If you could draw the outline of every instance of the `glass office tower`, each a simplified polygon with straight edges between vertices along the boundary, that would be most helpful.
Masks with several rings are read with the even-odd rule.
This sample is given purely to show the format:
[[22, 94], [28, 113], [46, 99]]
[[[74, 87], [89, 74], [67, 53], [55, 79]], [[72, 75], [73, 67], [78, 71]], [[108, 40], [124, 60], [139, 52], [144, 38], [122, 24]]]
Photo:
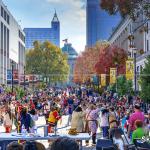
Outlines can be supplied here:
[[86, 26], [87, 34], [86, 32], [87, 45], [88, 47], [92, 47], [97, 41], [102, 40], [107, 40], [112, 32], [114, 27], [118, 24], [120, 20], [120, 16], [119, 15], [113, 16], [111, 16], [106, 12], [100, 8], [100, 0], [87, 0], [86, 13]]
[[24, 31], [26, 35], [26, 39], [25, 43], [26, 45], [26, 49], [34, 48], [33, 47], [33, 45], [34, 41], [38, 41], [42, 42], [49, 41], [59, 47], [60, 47], [60, 23], [57, 16], [57, 13], [55, 12], [53, 19], [51, 23], [51, 28], [25, 28]]

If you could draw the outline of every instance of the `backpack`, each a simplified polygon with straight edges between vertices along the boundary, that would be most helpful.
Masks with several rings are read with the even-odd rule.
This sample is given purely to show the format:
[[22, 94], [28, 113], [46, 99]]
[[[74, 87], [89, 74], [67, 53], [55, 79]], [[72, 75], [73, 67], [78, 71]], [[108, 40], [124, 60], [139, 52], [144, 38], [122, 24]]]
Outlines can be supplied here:
[[35, 126], [35, 124], [30, 114], [30, 126], [29, 127], [31, 128]]

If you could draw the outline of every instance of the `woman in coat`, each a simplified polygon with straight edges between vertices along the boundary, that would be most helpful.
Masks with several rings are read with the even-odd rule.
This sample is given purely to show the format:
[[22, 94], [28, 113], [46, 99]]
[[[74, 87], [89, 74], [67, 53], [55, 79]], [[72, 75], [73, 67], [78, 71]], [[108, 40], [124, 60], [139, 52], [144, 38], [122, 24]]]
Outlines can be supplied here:
[[76, 128], [77, 132], [83, 132], [84, 130], [84, 124], [83, 119], [85, 115], [84, 112], [83, 112], [81, 107], [78, 107], [73, 111], [71, 123], [71, 128]]
[[3, 119], [4, 123], [5, 131], [7, 133], [11, 133], [13, 123], [13, 119], [14, 115], [11, 113], [11, 109], [7, 107], [5, 109], [4, 117], [3, 115], [4, 121]]

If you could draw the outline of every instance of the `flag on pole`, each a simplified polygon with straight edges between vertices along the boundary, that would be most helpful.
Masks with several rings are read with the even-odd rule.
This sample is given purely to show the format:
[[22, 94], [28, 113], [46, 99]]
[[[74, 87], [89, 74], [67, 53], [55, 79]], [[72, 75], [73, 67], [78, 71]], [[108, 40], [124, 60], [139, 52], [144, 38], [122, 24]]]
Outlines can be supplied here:
[[61, 41], [64, 41], [62, 42], [68, 43], [68, 39], [65, 39]]
[[110, 84], [115, 84], [116, 82], [116, 77], [117, 73], [116, 70], [117, 72], [116, 68], [110, 68]]
[[133, 59], [130, 59], [126, 61], [126, 79], [129, 80], [133, 80], [134, 78], [134, 63]]

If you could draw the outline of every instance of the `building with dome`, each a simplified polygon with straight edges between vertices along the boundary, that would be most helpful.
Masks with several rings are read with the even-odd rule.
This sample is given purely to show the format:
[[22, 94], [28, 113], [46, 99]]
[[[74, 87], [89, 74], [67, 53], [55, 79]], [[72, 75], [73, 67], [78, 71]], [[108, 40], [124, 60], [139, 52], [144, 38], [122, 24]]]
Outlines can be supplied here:
[[30, 49], [33, 48], [33, 43], [36, 41], [38, 41], [42, 43], [46, 41], [48, 41], [57, 46], [60, 47], [60, 23], [56, 12], [56, 10], [53, 18], [51, 22], [51, 28], [25, 28], [24, 30], [26, 37], [25, 43], [26, 47], [26, 49]]
[[73, 84], [73, 72], [75, 64], [76, 59], [78, 55], [78, 54], [74, 48], [73, 48], [71, 43], [66, 42], [63, 47], [62, 50], [62, 52], [68, 55], [68, 63], [70, 67], [70, 72], [68, 82], [67, 84], [70, 84], [68, 85]]

